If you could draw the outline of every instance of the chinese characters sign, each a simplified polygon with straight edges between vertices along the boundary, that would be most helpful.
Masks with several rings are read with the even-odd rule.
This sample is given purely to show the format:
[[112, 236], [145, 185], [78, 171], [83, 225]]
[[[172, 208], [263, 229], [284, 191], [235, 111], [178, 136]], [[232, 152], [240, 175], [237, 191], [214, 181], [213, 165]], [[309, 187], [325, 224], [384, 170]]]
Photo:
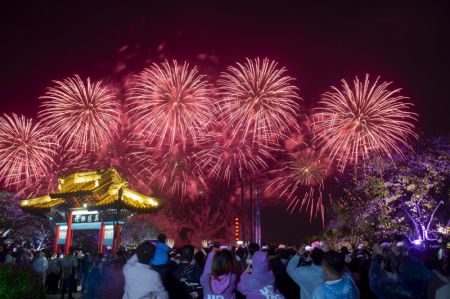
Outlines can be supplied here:
[[88, 223], [99, 222], [100, 220], [99, 215], [97, 214], [77, 214], [72, 216], [72, 223]]

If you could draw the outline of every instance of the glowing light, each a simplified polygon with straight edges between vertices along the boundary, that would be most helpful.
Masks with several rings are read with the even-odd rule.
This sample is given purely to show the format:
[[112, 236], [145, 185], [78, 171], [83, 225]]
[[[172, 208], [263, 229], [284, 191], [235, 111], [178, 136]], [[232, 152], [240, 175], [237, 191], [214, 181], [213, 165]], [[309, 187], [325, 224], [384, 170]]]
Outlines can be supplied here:
[[157, 205], [158, 207], [158, 203], [154, 198], [146, 196], [137, 192], [131, 190], [127, 188], [126, 187], [123, 191], [123, 196], [125, 196], [132, 199], [133, 200], [138, 201], [142, 203], [146, 202], [146, 203], [156, 207]]
[[37, 181], [39, 176], [47, 174], [49, 168], [53, 162], [53, 157], [55, 153], [56, 144], [41, 123], [34, 123], [31, 119], [27, 119], [23, 116], [18, 116], [14, 114], [11, 116], [4, 114], [0, 119], [0, 178], [6, 187], [19, 188]]
[[142, 72], [137, 76], [129, 94], [128, 103], [130, 108], [128, 112], [132, 125], [136, 132], [148, 138], [151, 144], [156, 141], [159, 147], [167, 143], [171, 149], [178, 142], [184, 145], [190, 141], [195, 145], [202, 139], [214, 117], [214, 107], [211, 97], [212, 93], [204, 75], [199, 75], [196, 67], [191, 68], [188, 63], [180, 65], [174, 60], [171, 64], [167, 61], [161, 64], [154, 64]]
[[[94, 215], [99, 214], [98, 211], [79, 210], [74, 210], [73, 212], [72, 210], [72, 215]], [[84, 204], [83, 203], [83, 208], [84, 207], [86, 208], [87, 206], [88, 205]], [[85, 205], [86, 205], [85, 207], [84, 205]]]
[[54, 81], [55, 86], [48, 88], [47, 92], [41, 98], [43, 101], [41, 105], [42, 109], [39, 116], [42, 120], [49, 128], [51, 132], [57, 135], [61, 144], [70, 149], [79, 149], [85, 152], [92, 150], [97, 150], [104, 144], [109, 143], [117, 132], [117, 126], [119, 119], [119, 105], [115, 98], [115, 94], [106, 86], [101, 82], [92, 82], [88, 77], [86, 83], [77, 75], [71, 78], [67, 78], [62, 81]]
[[401, 145], [408, 146], [408, 138], [417, 136], [413, 131], [415, 118], [415, 114], [409, 111], [412, 105], [404, 100], [408, 98], [399, 95], [400, 89], [391, 91], [387, 89], [391, 83], [385, 82], [378, 84], [379, 77], [371, 85], [367, 74], [363, 83], [356, 77], [352, 86], [342, 79], [342, 88], [331, 87], [332, 91], [324, 93], [319, 103], [320, 107], [316, 111], [313, 117], [313, 129], [316, 135], [316, 141], [323, 152], [328, 152], [331, 158], [337, 160], [339, 169], [343, 171], [347, 164], [357, 164], [359, 160], [367, 159], [371, 153], [382, 156], [386, 155], [390, 157], [393, 152], [402, 155]]
[[277, 67], [277, 63], [268, 59], [249, 59], [243, 64], [238, 63], [234, 66], [229, 67], [226, 72], [222, 73], [219, 83], [221, 113], [224, 114], [226, 129], [233, 132], [233, 138], [237, 138], [244, 142], [249, 136], [251, 141], [267, 145], [278, 140], [282, 135], [298, 128], [296, 118], [299, 108], [298, 103], [300, 99], [297, 93], [297, 88], [291, 84], [294, 79], [285, 75], [286, 69]]

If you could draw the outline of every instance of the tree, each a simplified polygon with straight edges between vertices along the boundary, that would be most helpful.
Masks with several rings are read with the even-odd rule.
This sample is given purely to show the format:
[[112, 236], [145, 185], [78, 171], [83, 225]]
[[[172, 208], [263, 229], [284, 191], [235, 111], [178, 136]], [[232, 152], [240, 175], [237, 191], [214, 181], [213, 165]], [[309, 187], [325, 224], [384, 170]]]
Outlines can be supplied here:
[[450, 138], [444, 137], [426, 140], [415, 147], [415, 151], [407, 152], [404, 157], [393, 157], [393, 159], [378, 159], [365, 164], [364, 172], [349, 182], [345, 187], [346, 193], [341, 198], [342, 205], [335, 208], [333, 219], [330, 223], [330, 228], [339, 228], [342, 235], [363, 237], [367, 238], [389, 236], [394, 234], [405, 233], [412, 239], [428, 240], [438, 233], [439, 220], [446, 224], [448, 220], [449, 202], [450, 155]]
[[14, 194], [7, 192], [0, 192], [0, 241], [7, 243], [16, 243], [23, 246], [27, 246], [35, 250], [41, 250], [47, 248], [51, 245], [53, 231], [51, 222], [46, 218], [32, 215], [22, 210], [19, 205], [19, 199]]

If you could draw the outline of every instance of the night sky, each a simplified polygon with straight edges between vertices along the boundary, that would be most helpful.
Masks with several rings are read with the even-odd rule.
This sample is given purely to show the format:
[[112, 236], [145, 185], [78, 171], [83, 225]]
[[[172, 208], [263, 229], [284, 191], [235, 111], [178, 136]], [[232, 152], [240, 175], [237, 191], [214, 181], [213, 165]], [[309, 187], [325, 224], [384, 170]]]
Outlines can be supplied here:
[[[138, 71], [150, 62], [167, 58], [191, 61], [213, 78], [228, 65], [248, 57], [268, 57], [274, 59], [287, 68], [290, 76], [295, 77], [306, 108], [312, 108], [322, 92], [332, 85], [338, 85], [341, 78], [352, 79], [356, 75], [362, 76], [367, 72], [374, 78], [379, 75], [385, 80], [394, 82], [394, 88], [403, 87], [403, 95], [410, 97], [419, 116], [418, 133], [423, 134], [450, 133], [449, 95], [450, 81], [450, 11], [446, 0], [415, 4], [410, 1], [378, 1], [373, 4], [294, 4], [284, 1], [261, 1], [243, 4], [227, 1], [214, 5], [193, 1], [189, 4], [177, 5], [161, 1], [164, 5], [154, 4], [150, 1], [146, 4], [126, 4], [116, 1], [89, 3], [95, 1], [60, 1], [54, 4], [34, 2], [0, 9], [0, 59], [0, 99], [2, 104], [0, 112], [24, 114], [35, 117], [39, 104], [38, 98], [54, 80], [77, 74], [114, 83], [131, 73]], [[293, 240], [321, 229], [317, 222], [311, 226], [302, 213], [287, 217], [282, 207], [263, 211], [263, 233], [266, 240]]]

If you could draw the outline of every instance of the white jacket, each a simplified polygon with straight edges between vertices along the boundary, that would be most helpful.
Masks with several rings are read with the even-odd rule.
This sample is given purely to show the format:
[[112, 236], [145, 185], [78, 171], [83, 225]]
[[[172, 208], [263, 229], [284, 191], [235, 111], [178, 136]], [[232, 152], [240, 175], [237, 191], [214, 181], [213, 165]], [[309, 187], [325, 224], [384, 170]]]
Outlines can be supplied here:
[[127, 262], [123, 269], [123, 273], [125, 278], [125, 286], [123, 299], [168, 299], [169, 297], [167, 292], [162, 284], [160, 276], [157, 272], [151, 269], [149, 265], [143, 264], [138, 262], [137, 255], [133, 255]]
[[310, 299], [316, 287], [325, 281], [325, 275], [323, 271], [322, 266], [314, 265], [306, 266], [302, 266], [298, 267], [300, 257], [296, 254], [289, 262], [287, 266], [287, 272], [290, 277], [294, 280], [296, 284], [300, 286], [301, 294], [300, 299]]

